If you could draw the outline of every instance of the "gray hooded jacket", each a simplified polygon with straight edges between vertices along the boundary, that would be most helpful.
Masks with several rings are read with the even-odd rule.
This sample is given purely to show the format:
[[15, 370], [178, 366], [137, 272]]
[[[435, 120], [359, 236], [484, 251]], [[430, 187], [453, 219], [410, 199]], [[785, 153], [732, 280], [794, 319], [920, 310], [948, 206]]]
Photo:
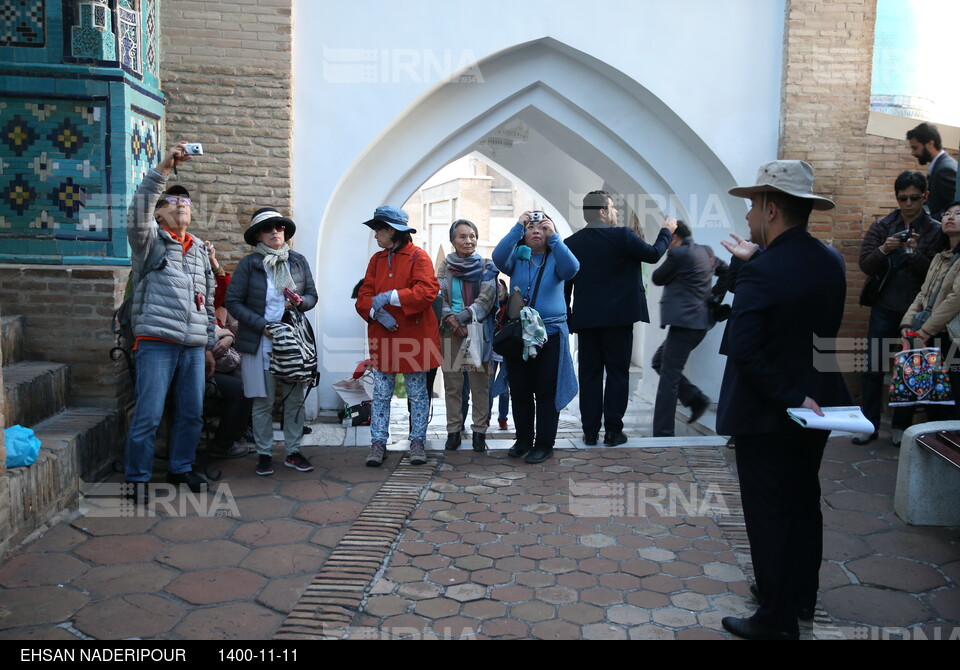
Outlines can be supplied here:
[[[187, 346], [200, 346], [211, 350], [216, 342], [214, 307], [215, 280], [209, 265], [209, 260], [200, 240], [187, 234], [193, 240], [189, 250], [184, 255], [183, 246], [157, 224], [154, 218], [155, 204], [166, 188], [167, 177], [152, 169], [145, 176], [135, 194], [128, 213], [127, 228], [128, 240], [132, 250], [131, 261], [134, 293], [132, 315], [135, 336], [161, 339]], [[158, 241], [166, 246], [162, 262], [154, 269], [144, 267], [153, 245]], [[202, 305], [198, 305], [198, 294], [202, 296]]]

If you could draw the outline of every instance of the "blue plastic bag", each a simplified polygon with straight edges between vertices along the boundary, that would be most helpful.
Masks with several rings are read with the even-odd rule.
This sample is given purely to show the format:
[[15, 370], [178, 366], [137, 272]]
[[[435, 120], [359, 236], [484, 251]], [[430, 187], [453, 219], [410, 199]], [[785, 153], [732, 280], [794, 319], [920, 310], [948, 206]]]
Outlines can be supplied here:
[[4, 439], [6, 450], [6, 457], [5, 462], [7, 468], [27, 467], [33, 464], [38, 456], [41, 444], [40, 440], [36, 437], [33, 430], [19, 425], [4, 429]]

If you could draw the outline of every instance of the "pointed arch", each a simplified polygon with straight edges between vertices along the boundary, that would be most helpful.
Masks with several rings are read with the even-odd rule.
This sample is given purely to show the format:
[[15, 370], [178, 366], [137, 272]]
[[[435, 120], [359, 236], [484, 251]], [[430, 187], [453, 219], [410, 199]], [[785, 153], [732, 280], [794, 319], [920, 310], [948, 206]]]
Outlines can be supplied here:
[[[317, 242], [317, 277], [319, 286], [350, 286], [361, 276], [373, 243], [357, 226], [378, 204], [402, 204], [427, 179], [446, 164], [476, 149], [529, 185], [576, 228], [583, 224], [579, 212], [582, 194], [606, 184], [624, 198], [627, 206], [648, 222], [657, 223], [664, 209], [691, 222], [700, 242], [714, 243], [734, 229], [734, 221], [742, 221], [743, 202], [724, 195], [734, 182], [730, 172], [704, 142], [676, 113], [634, 79], [589, 55], [548, 37], [494, 53], [468, 68], [480, 75], [474, 83], [459, 83], [456, 77], [427, 91], [378, 136], [338, 182], [324, 213]], [[344, 289], [345, 295], [323, 294], [319, 305], [325, 373], [323, 389], [353, 367], [363, 351], [363, 324], [354, 315]], [[520, 122], [530, 129], [528, 141], [498, 150], [481, 141], [507, 124]], [[331, 391], [319, 401], [336, 400]], [[368, 244], [358, 243], [361, 234]]]

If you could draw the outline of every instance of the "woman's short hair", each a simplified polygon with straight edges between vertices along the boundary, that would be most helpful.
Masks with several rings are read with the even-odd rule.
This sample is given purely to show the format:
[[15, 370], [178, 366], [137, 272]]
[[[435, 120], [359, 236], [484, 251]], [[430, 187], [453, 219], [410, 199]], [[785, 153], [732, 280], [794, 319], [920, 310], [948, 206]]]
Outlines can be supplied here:
[[450, 228], [449, 233], [450, 242], [452, 243], [456, 236], [457, 228], [462, 225], [469, 226], [473, 231], [479, 240], [479, 232], [477, 226], [471, 221], [464, 219], [459, 219], [454, 221]]
[[399, 231], [387, 224], [377, 221], [374, 230], [377, 231], [384, 229], [390, 230], [392, 233], [393, 248], [398, 249], [409, 243], [412, 243], [412, 234], [408, 231]]

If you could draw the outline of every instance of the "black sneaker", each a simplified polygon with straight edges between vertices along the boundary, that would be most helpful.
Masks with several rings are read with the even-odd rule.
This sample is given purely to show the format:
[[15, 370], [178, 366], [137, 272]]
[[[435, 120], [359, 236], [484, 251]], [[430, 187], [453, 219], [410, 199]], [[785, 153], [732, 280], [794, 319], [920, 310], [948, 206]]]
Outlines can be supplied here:
[[446, 451], [453, 451], [457, 450], [460, 446], [462, 442], [462, 437], [460, 431], [452, 433], [449, 433], [444, 447]]
[[193, 493], [200, 493], [208, 488], [208, 482], [200, 476], [191, 471], [183, 473], [168, 473], [166, 477], [166, 482], [170, 484], [179, 485], [185, 484]]
[[308, 472], [313, 470], [314, 468], [310, 462], [298, 451], [285, 457], [284, 465], [287, 467], [293, 468], [301, 472]]
[[268, 455], [264, 455], [260, 454], [258, 459], [258, 463], [255, 471], [257, 475], [264, 476], [272, 475], [274, 472], [272, 464], [272, 457]]

